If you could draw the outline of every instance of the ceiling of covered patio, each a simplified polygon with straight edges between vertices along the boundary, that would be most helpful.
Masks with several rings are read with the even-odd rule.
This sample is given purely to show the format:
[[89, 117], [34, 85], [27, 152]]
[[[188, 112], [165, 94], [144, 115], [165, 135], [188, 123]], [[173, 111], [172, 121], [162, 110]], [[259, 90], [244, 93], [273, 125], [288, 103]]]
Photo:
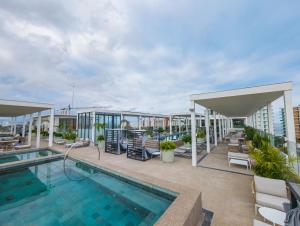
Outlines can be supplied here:
[[38, 112], [39, 112], [53, 108], [53, 105], [44, 103], [39, 103], [23, 101], [10, 100], [6, 100], [0, 99], [0, 117], [15, 117], [23, 115], [32, 114]]
[[196, 94], [190, 95], [190, 100], [194, 101], [198, 104], [206, 108], [216, 111], [216, 112], [228, 117], [246, 117], [250, 116], [259, 110], [263, 107], [274, 101], [282, 96], [286, 90], [291, 90], [292, 86], [291, 82], [284, 82], [286, 83], [281, 83], [254, 87], [216, 92]]

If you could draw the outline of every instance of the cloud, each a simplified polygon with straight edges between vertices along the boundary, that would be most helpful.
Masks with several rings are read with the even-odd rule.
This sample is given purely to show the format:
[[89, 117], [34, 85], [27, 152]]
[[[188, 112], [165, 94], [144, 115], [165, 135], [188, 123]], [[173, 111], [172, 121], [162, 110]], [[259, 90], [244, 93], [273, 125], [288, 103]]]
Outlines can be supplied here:
[[55, 103], [57, 107], [67, 106], [71, 102], [72, 84], [75, 84], [75, 105], [79, 107], [92, 106], [107, 106], [116, 109], [141, 111], [159, 113], [182, 112], [187, 111], [189, 104], [189, 94], [235, 88], [290, 80], [294, 81], [294, 104], [300, 103], [300, 47], [297, 32], [300, 28], [298, 21], [300, 17], [296, 3], [289, 5], [278, 2], [242, 1], [125, 1], [68, 0], [64, 1], [22, 1], [12, 0], [2, 2], [0, 8], [0, 98], [21, 99]]

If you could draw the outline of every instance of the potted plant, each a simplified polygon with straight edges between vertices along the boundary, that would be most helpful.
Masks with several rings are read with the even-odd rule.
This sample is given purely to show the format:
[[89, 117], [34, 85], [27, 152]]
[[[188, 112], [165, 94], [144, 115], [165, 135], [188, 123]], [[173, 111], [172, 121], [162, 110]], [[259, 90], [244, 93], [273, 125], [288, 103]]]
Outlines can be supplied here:
[[105, 137], [102, 135], [98, 135], [97, 138], [98, 146], [99, 150], [104, 150], [105, 146]]
[[187, 134], [188, 135], [184, 135], [181, 140], [183, 141], [184, 145], [184, 147], [189, 148], [191, 148], [191, 135]]
[[206, 134], [205, 129], [201, 128], [197, 133], [197, 135], [196, 135], [198, 140], [200, 141], [204, 141]]
[[69, 141], [71, 141], [75, 142], [77, 136], [75, 132], [69, 131], [65, 133], [64, 132], [63, 138]]
[[103, 150], [104, 148], [104, 141], [105, 139], [103, 133], [104, 133], [103, 129], [105, 128], [105, 123], [95, 123], [95, 125], [94, 125], [98, 133], [98, 135], [101, 131], [101, 134], [96, 137], [96, 139], [98, 143], [98, 148]]
[[174, 142], [170, 141], [163, 141], [165, 142], [161, 142], [160, 146], [161, 152], [162, 161], [167, 163], [174, 162], [174, 151], [176, 148], [176, 144]]

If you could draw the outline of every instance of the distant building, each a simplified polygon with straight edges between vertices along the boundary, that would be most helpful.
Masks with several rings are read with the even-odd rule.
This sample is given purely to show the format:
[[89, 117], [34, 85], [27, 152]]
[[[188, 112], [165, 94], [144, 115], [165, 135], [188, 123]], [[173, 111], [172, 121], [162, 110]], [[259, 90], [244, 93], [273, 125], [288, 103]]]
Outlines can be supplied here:
[[256, 128], [262, 131], [269, 133], [269, 127], [270, 129], [269, 120], [269, 114], [271, 114], [272, 118], [272, 123], [273, 121], [273, 111], [272, 109], [269, 113], [268, 111], [268, 107], [266, 106], [264, 107], [258, 111], [257, 112], [255, 115], [254, 124], [255, 122], [255, 128]]
[[[299, 144], [300, 140], [300, 105], [297, 106], [293, 108], [294, 121], [295, 131], [296, 139]], [[286, 127], [285, 116], [285, 112], [283, 108], [281, 108], [281, 116], [280, 118], [281, 126], [283, 130], [283, 136], [286, 136]]]

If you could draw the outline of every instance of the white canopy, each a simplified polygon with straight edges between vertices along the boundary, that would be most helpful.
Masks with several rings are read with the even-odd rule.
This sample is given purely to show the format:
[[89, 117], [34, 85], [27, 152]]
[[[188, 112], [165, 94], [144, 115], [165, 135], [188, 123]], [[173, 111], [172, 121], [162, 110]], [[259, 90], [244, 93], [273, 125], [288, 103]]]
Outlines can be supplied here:
[[190, 96], [190, 100], [194, 101], [198, 104], [221, 114], [228, 117], [249, 117], [263, 107], [274, 101], [283, 95], [285, 91], [292, 90], [292, 83], [290, 82], [268, 85], [247, 88], [208, 93], [194, 94]]
[[6, 100], [0, 99], [0, 117], [15, 117], [23, 115], [31, 114], [36, 112], [40, 112], [46, 110], [52, 109], [54, 105], [42, 103], [38, 103], [23, 101], [10, 100]]

